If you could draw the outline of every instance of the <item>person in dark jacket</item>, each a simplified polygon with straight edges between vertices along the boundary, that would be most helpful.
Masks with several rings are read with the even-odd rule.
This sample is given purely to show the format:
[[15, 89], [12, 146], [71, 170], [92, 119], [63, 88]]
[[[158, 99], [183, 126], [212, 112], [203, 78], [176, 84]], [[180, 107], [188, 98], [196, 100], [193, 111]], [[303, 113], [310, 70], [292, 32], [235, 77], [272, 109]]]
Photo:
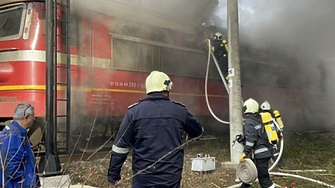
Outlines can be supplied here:
[[[262, 133], [262, 127], [259, 112], [258, 114], [259, 109], [259, 105], [254, 99], [250, 98], [251, 99], [246, 100], [243, 106], [243, 110], [246, 118], [243, 124], [244, 132], [245, 139], [246, 139], [244, 148], [243, 153], [240, 159], [240, 162], [245, 162], [245, 158], [253, 154], [254, 156], [253, 160], [256, 166], [258, 173], [258, 179], [260, 184], [262, 188], [275, 188], [275, 184], [271, 180], [268, 171], [268, 163], [272, 155], [266, 142], [268, 142]], [[244, 183], [239, 187], [241, 188], [251, 187], [251, 185]]]
[[2, 171], [0, 179], [1, 187], [5, 186], [7, 188], [32, 188], [36, 187], [36, 183], [35, 160], [34, 155], [31, 149], [30, 143], [27, 136], [27, 129], [31, 128], [35, 119], [35, 114], [33, 105], [22, 103], [17, 106], [14, 111], [13, 122], [7, 125], [2, 131], [0, 136], [1, 160], [1, 167]]
[[228, 48], [227, 41], [223, 39], [222, 34], [218, 32], [216, 32], [213, 37], [212, 44], [211, 43], [212, 47], [211, 50], [213, 53], [216, 59], [223, 74], [226, 80], [228, 80]]
[[157, 188], [161, 187], [168, 188], [179, 188], [182, 174], [184, 152], [182, 147], [180, 147], [183, 143], [182, 136], [184, 131], [192, 138], [196, 138], [201, 136], [203, 132], [203, 128], [193, 115], [191, 115], [183, 104], [169, 100], [169, 95], [172, 85], [170, 78], [164, 72], [154, 71], [146, 78], [146, 89], [147, 97], [128, 107], [128, 111], [121, 124], [113, 145], [111, 157], [107, 176], [110, 183], [116, 187], [121, 183], [121, 178], [120, 174], [122, 166], [127, 157], [130, 147], [133, 146], [132, 159], [132, 167], [133, 173], [132, 188]]

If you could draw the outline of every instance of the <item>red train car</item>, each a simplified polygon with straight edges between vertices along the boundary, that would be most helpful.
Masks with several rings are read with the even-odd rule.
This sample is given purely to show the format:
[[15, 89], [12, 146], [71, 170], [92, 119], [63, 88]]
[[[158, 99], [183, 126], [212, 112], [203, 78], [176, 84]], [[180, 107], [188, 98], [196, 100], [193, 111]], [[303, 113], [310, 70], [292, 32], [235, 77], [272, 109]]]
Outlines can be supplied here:
[[[79, 142], [79, 148], [85, 148], [88, 136], [95, 140], [90, 142], [90, 147], [94, 148], [101, 145], [105, 140], [111, 137], [119, 125], [129, 105], [145, 97], [145, 78], [153, 70], [159, 70], [168, 74], [174, 82], [170, 99], [184, 103], [193, 114], [197, 116], [204, 125], [207, 134], [227, 135], [229, 126], [218, 123], [211, 115], [207, 107], [205, 97], [205, 77], [207, 61], [207, 52], [201, 49], [198, 44], [204, 39], [196, 30], [179, 23], [152, 15], [145, 11], [140, 11], [149, 21], [134, 18], [135, 13], [131, 17], [109, 13], [82, 12], [71, 16], [70, 38], [71, 50], [71, 137], [73, 141], [79, 138], [84, 142]], [[35, 106], [36, 120], [34, 131], [44, 127], [46, 108], [46, 66], [45, 5], [44, 1], [5, 0], [0, 2], [0, 121], [3, 129], [6, 121], [11, 119], [15, 106], [19, 103], [26, 102]], [[261, 102], [266, 99], [281, 111], [285, 120], [299, 121], [301, 111], [293, 112], [294, 107], [301, 104], [303, 93], [292, 80], [296, 70], [290, 64], [292, 60], [283, 59], [284, 56], [276, 57], [276, 53], [271, 53], [242, 46], [241, 51], [242, 90], [244, 99], [252, 97]], [[215, 68], [214, 64], [210, 67], [208, 91], [210, 104], [215, 114], [228, 121], [228, 96]], [[64, 20], [64, 11], [60, 7], [55, 14], [59, 20]], [[57, 52], [58, 64], [63, 64], [66, 54]], [[61, 34], [67, 29], [61, 24], [57, 24], [57, 31]], [[65, 80], [66, 74], [60, 70], [58, 80]], [[57, 91], [58, 96], [63, 95], [64, 88], [58, 86]], [[63, 40], [57, 38], [57, 44], [61, 51]], [[128, 5], [122, 3], [117, 9], [126, 10]], [[36, 144], [40, 139], [40, 134], [34, 138]], [[60, 112], [65, 108], [60, 105]], [[58, 138], [60, 143], [64, 139]]]
[[[113, 135], [126, 111], [128, 106], [140, 99], [145, 98], [145, 89], [144, 84], [146, 76], [153, 70], [159, 70], [169, 74], [174, 84], [170, 99], [182, 102], [197, 116], [205, 123], [212, 121], [211, 126], [214, 122], [206, 106], [204, 95], [204, 80], [207, 57], [206, 51], [194, 48], [195, 41], [189, 39], [195, 37], [195, 33], [190, 32], [180, 29], [165, 28], [160, 25], [133, 22], [123, 18], [91, 12], [88, 16], [72, 16], [70, 29], [71, 53], [71, 101], [72, 115], [71, 124], [72, 138], [79, 138], [80, 131], [84, 129], [82, 138], [85, 142], [94, 123], [94, 127], [91, 137], [98, 141], [90, 143], [98, 145], [104, 140]], [[6, 121], [11, 119], [15, 106], [19, 103], [26, 102], [35, 106], [37, 127], [43, 127], [46, 107], [46, 65], [45, 61], [46, 45], [45, 29], [46, 25], [45, 16], [45, 1], [28, 1], [6, 0], [0, 2], [0, 119], [3, 127]], [[228, 99], [221, 82], [215, 78], [215, 69], [212, 68], [211, 77], [208, 88], [210, 101], [214, 112], [221, 116], [228, 113]], [[56, 14], [58, 19], [63, 19], [64, 13], [60, 7]], [[58, 52], [58, 64], [62, 64], [65, 54]], [[60, 23], [57, 29], [61, 34], [65, 28]], [[60, 72], [60, 80], [65, 79], [65, 73]], [[58, 39], [57, 43], [61, 49], [63, 40]], [[58, 95], [62, 95], [63, 88], [58, 87]]]

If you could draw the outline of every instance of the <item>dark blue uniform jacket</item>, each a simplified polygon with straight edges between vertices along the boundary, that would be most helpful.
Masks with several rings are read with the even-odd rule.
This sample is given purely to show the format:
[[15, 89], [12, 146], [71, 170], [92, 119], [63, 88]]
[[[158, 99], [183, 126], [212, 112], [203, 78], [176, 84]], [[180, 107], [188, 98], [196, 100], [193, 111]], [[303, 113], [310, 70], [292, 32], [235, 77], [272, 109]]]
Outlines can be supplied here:
[[[144, 99], [129, 108], [127, 113], [122, 122], [118, 133], [114, 142], [108, 174], [108, 180], [113, 183], [121, 178], [120, 173], [121, 168], [126, 158], [130, 147], [133, 146], [132, 165], [134, 175], [139, 171], [149, 166], [154, 163], [162, 157], [182, 144], [182, 135], [184, 130], [191, 137], [197, 137], [201, 135], [203, 131], [202, 127], [199, 123], [188, 111], [184, 105], [169, 101], [169, 98], [161, 94], [150, 94]], [[181, 148], [168, 155], [152, 167], [135, 176], [134, 179], [144, 186], [163, 187], [168, 187], [180, 181], [182, 172], [184, 150]]]
[[228, 52], [226, 48], [225, 49], [225, 45], [222, 40], [213, 40], [212, 43], [212, 50], [215, 57], [216, 58], [221, 70], [225, 77], [228, 75]]
[[268, 138], [264, 138], [264, 128], [261, 124], [260, 115], [258, 114], [246, 114], [246, 119], [243, 124], [244, 128], [244, 134], [246, 139], [246, 143], [244, 147], [244, 151], [242, 151], [246, 154], [250, 154], [253, 150], [255, 159], [263, 159], [270, 158], [272, 155], [270, 150], [269, 149], [269, 145], [266, 143], [269, 141], [265, 140]]
[[219, 61], [223, 58], [229, 59], [228, 58], [228, 51], [226, 50], [225, 45], [222, 40], [213, 40], [212, 43], [212, 50], [214, 54], [215, 58], [216, 56], [217, 61]]

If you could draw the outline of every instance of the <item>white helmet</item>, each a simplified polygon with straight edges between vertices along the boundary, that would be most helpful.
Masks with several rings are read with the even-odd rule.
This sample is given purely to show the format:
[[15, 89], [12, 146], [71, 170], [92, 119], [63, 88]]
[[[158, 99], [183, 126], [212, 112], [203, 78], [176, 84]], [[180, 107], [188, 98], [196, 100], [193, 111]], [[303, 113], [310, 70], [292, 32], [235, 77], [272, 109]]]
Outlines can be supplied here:
[[146, 79], [146, 93], [148, 94], [152, 92], [170, 91], [172, 87], [172, 83], [173, 84], [170, 79], [165, 73], [157, 71], [152, 71], [148, 77]]
[[268, 104], [270, 103], [266, 101], [261, 104], [261, 109], [267, 111], [265, 110], [270, 110], [271, 108], [270, 104]]
[[244, 113], [257, 113], [259, 110], [259, 105], [254, 99], [250, 98], [249, 99], [245, 101], [243, 105], [244, 111]]
[[223, 38], [221, 33], [217, 32], [213, 35], [213, 39], [216, 40], [222, 40]]

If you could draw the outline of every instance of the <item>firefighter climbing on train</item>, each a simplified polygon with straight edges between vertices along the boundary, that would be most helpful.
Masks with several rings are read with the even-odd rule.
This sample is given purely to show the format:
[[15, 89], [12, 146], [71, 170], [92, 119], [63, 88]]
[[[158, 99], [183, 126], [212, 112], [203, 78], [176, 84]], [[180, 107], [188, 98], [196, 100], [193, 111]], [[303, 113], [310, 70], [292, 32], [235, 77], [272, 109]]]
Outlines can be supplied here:
[[[240, 159], [241, 163], [245, 162], [245, 158], [249, 157], [252, 159], [256, 166], [258, 174], [258, 179], [260, 184], [262, 188], [275, 188], [275, 184], [270, 180], [268, 169], [268, 163], [272, 155], [269, 146], [268, 138], [264, 135], [263, 128], [264, 128], [261, 122], [261, 118], [259, 113], [259, 105], [254, 99], [250, 98], [244, 102], [243, 107], [243, 111], [245, 115], [245, 119], [243, 123], [243, 132], [245, 139], [245, 143], [243, 153]], [[250, 187], [252, 185], [243, 182], [240, 188]]]
[[227, 40], [223, 39], [223, 37], [221, 33], [217, 32], [213, 35], [213, 38], [211, 46], [212, 46], [211, 50], [213, 53], [217, 61], [224, 76], [227, 81], [228, 79], [228, 47]]
[[[280, 114], [278, 110], [273, 110], [271, 107], [270, 103], [266, 100], [261, 104], [260, 108], [262, 112], [267, 112], [271, 114], [271, 119], [276, 125], [277, 133], [279, 140], [283, 139], [283, 130], [284, 126], [282, 121], [281, 118]], [[281, 145], [279, 141], [278, 144], [276, 144], [275, 150], [273, 154], [272, 159], [274, 161], [276, 161], [279, 155]], [[276, 166], [277, 167], [281, 167], [282, 163], [282, 157], [281, 157], [278, 162]]]

